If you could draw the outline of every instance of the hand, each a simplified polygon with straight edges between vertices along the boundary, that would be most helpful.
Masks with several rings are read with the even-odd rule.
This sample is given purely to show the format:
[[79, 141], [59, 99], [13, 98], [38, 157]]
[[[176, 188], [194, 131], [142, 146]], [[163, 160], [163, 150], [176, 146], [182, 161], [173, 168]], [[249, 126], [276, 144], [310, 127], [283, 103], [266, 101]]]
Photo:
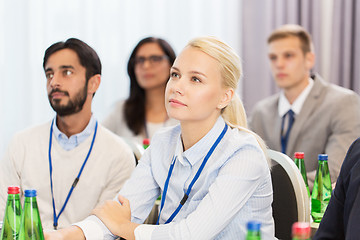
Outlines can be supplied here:
[[121, 204], [120, 205], [117, 201], [111, 200], [106, 201], [103, 205], [99, 206], [92, 211], [92, 213], [102, 220], [102, 221], [113, 234], [121, 237], [126, 230], [121, 227], [131, 223], [131, 212], [129, 200], [119, 195], [118, 199]]

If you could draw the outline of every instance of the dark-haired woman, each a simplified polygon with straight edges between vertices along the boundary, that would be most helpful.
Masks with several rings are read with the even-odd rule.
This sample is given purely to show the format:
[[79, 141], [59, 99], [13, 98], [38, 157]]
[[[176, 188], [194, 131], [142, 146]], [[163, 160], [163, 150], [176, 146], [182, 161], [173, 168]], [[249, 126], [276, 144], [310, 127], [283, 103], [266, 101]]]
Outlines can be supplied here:
[[159, 38], [149, 37], [140, 41], [133, 50], [129, 59], [127, 68], [130, 81], [130, 94], [127, 100], [117, 102], [114, 109], [103, 122], [103, 125], [118, 135], [142, 145], [144, 137], [150, 139], [156, 131], [160, 128], [167, 126], [175, 125], [177, 121], [168, 117], [165, 107], [165, 90], [166, 84], [169, 78], [170, 68], [174, 61], [176, 56], [173, 49], [165, 40]]

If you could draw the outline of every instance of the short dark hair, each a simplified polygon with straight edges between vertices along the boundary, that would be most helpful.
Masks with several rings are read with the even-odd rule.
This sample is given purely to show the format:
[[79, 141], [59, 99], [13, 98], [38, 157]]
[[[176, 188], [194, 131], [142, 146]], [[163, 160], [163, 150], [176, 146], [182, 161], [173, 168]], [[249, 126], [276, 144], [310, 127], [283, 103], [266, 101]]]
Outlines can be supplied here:
[[64, 42], [62, 41], [53, 44], [48, 48], [46, 50], [44, 56], [43, 62], [43, 66], [44, 70], [49, 57], [56, 52], [60, 50], [66, 49], [70, 49], [76, 52], [78, 56], [80, 63], [86, 70], [86, 79], [87, 81], [93, 76], [97, 74], [101, 74], [101, 69], [102, 67], [101, 62], [95, 50], [88, 45], [84, 42], [78, 39], [74, 38], [70, 38]]
[[[130, 79], [130, 93], [129, 97], [125, 102], [124, 110], [124, 114], [127, 125], [135, 135], [139, 135], [144, 128], [145, 124], [145, 92], [143, 88], [138, 84], [135, 73], [135, 60], [138, 49], [142, 46], [147, 43], [157, 43], [167, 57], [171, 67], [174, 61], [175, 61], [176, 55], [173, 49], [168, 42], [163, 39], [154, 37], [147, 37], [138, 42], [138, 43], [133, 50], [130, 56], [127, 67], [127, 71]], [[170, 76], [170, 68], [169, 70], [169, 75], [168, 80]]]
[[276, 40], [282, 39], [290, 37], [295, 37], [299, 39], [300, 40], [301, 48], [304, 54], [304, 55], [309, 52], [313, 52], [313, 46], [311, 37], [309, 33], [302, 26], [293, 24], [286, 24], [274, 30], [270, 35], [267, 40], [268, 44]]

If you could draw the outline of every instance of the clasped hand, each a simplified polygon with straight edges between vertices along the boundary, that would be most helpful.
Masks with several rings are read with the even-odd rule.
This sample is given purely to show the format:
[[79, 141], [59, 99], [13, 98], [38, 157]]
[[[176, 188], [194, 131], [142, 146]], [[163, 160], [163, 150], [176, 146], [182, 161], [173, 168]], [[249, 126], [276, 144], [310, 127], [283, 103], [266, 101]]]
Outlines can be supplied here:
[[95, 208], [92, 212], [92, 214], [96, 215], [106, 226], [113, 234], [118, 236], [122, 236], [124, 231], [123, 227], [131, 222], [131, 212], [129, 200], [125, 198], [120, 195], [118, 195], [119, 202], [112, 200], [107, 200], [101, 205]]

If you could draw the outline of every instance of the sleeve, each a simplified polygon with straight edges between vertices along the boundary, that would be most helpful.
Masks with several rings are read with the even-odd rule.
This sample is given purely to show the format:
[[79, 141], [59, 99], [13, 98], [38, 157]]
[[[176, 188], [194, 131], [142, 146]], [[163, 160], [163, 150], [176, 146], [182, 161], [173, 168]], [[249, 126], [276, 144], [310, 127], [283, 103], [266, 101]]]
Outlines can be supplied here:
[[336, 186], [333, 192], [328, 206], [322, 219], [318, 229], [313, 239], [345, 239], [344, 226], [344, 205], [346, 198], [346, 194], [349, 184], [349, 176], [352, 168], [355, 164], [360, 158], [360, 154], [359, 147], [360, 141], [359, 139], [350, 147], [346, 156], [339, 176], [337, 180]]
[[112, 158], [112, 162], [110, 170], [107, 174], [108, 182], [106, 186], [99, 197], [98, 204], [100, 204], [106, 200], [111, 199], [116, 195], [130, 177], [135, 167], [135, 162], [134, 155], [130, 148], [126, 144], [125, 142], [119, 139], [115, 139], [119, 141], [113, 142], [118, 144], [113, 146], [113, 151], [109, 151], [107, 158]]
[[78, 226], [83, 232], [86, 240], [101, 240], [99, 239], [108, 240], [113, 240], [117, 238], [117, 236], [113, 235], [107, 228], [100, 219], [95, 216], [96, 215], [91, 215], [81, 222], [75, 223], [72, 225]]
[[140, 225], [135, 229], [134, 233], [135, 237], [136, 240], [151, 240], [151, 237], [152, 233], [157, 226], [155, 225], [150, 225], [142, 224], [144, 225]]
[[16, 134], [11, 141], [9, 146], [4, 156], [0, 162], [0, 219], [2, 222], [7, 199], [7, 190], [8, 186], [21, 186], [20, 172], [18, 172], [17, 166], [20, 166], [23, 160], [24, 150], [21, 143], [20, 143]]
[[[150, 167], [150, 153], [151, 147], [149, 147], [128, 181], [125, 184], [119, 193], [130, 200], [131, 206], [132, 222], [143, 223], [150, 212], [157, 197], [160, 193], [158, 186], [153, 179]], [[74, 224], [82, 229], [87, 240], [112, 239], [111, 237], [115, 237], [102, 222], [100, 219], [93, 215], [84, 220], [75, 224]], [[147, 235], [148, 231], [144, 231], [140, 230], [140, 236]], [[118, 201], [117, 195], [114, 200]]]
[[[247, 207], [248, 201], [253, 195], [258, 188], [267, 178], [270, 183], [270, 173], [264, 156], [262, 152], [250, 148], [248, 149], [243, 149], [235, 153], [220, 170], [218, 176], [211, 185], [208, 192], [194, 211], [185, 218], [177, 222], [172, 222], [168, 224], [160, 225], [153, 230], [151, 239], [212, 239], [220, 233], [234, 218], [242, 209]], [[270, 193], [264, 191], [264, 195], [255, 203], [262, 206], [265, 204], [271, 204], [265, 196]]]
[[[80, 222], [74, 224], [72, 225], [78, 226], [82, 230], [86, 240], [97, 240], [101, 239], [106, 240], [112, 240], [117, 239], [117, 236], [113, 235], [102, 222], [101, 220], [94, 215], [92, 215]], [[142, 224], [144, 225], [139, 225], [135, 230], [134, 234], [136, 240], [151, 240], [151, 236], [153, 231], [156, 227], [155, 225], [150, 225]]]
[[329, 165], [330, 175], [333, 183], [338, 177], [342, 163], [348, 149], [352, 142], [356, 140], [360, 135], [360, 99], [357, 94], [353, 93], [344, 97], [340, 100], [336, 106], [331, 117], [331, 135], [329, 136], [327, 144], [325, 148], [325, 153], [327, 153], [329, 157]]
[[[156, 181], [155, 181], [151, 167], [151, 163], [150, 159], [152, 146], [146, 149], [146, 150], [143, 156], [139, 162], [133, 173], [130, 178], [125, 184], [119, 194], [125, 197], [129, 200], [131, 204], [131, 208], [132, 222], [141, 224], [145, 221], [154, 205], [155, 201], [160, 194], [160, 188]], [[116, 195], [116, 200], [118, 199]]]

